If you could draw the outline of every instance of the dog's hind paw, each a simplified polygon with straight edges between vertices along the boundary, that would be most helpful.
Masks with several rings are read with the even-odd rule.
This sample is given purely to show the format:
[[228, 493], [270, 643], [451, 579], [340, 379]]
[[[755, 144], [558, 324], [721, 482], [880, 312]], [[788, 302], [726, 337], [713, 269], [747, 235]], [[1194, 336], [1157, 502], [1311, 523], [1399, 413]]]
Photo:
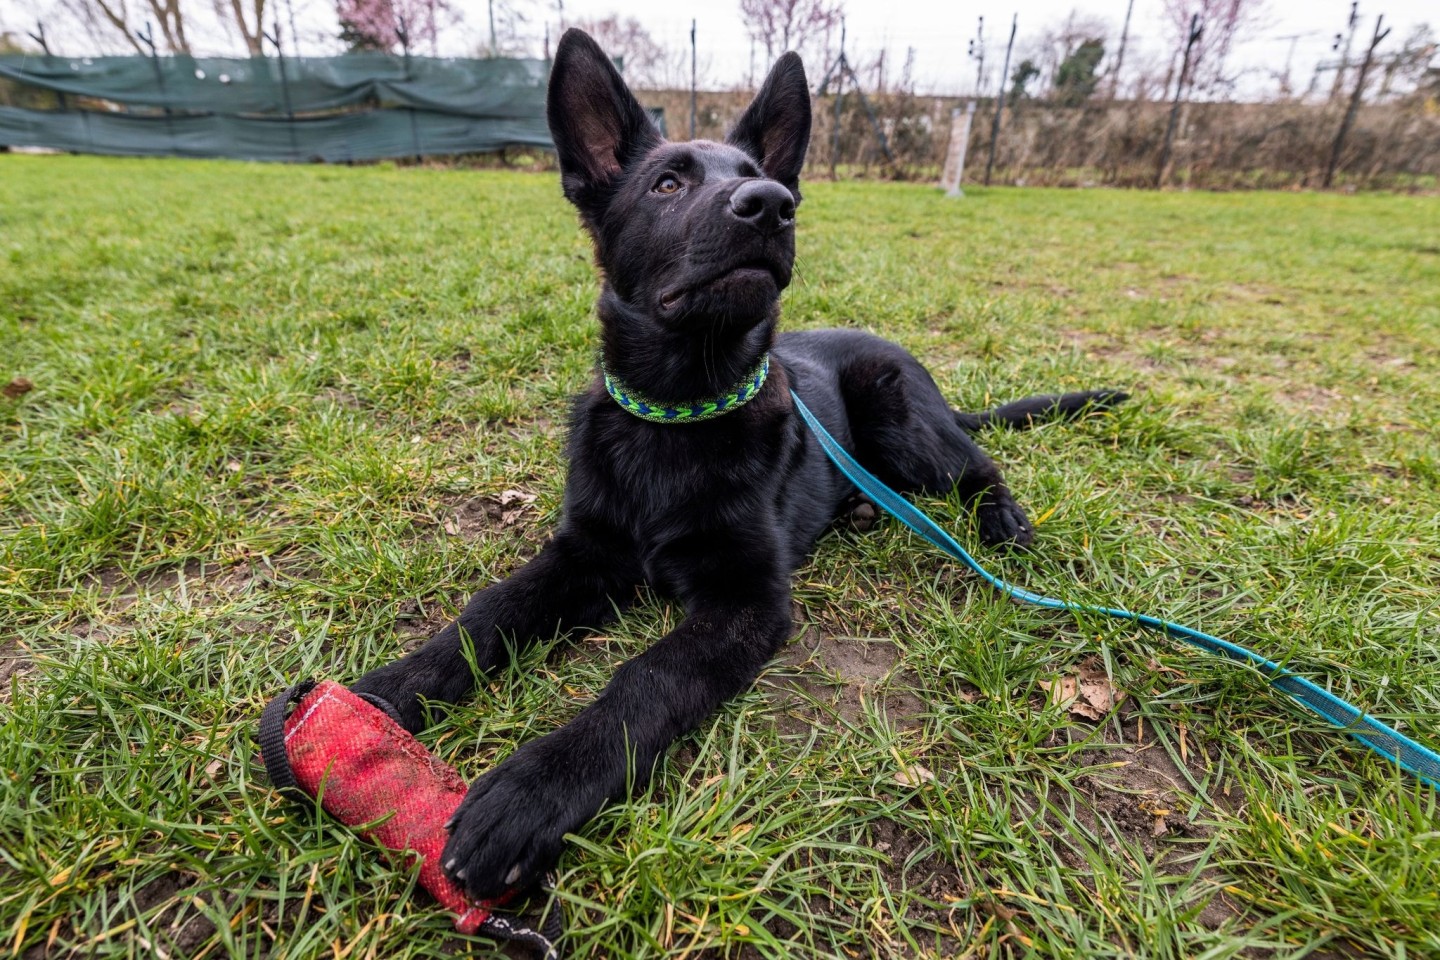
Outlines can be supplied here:
[[873, 503], [862, 495], [856, 494], [850, 498], [842, 508], [841, 513], [842, 521], [848, 524], [851, 529], [857, 532], [867, 532], [875, 526], [879, 519], [878, 512]]

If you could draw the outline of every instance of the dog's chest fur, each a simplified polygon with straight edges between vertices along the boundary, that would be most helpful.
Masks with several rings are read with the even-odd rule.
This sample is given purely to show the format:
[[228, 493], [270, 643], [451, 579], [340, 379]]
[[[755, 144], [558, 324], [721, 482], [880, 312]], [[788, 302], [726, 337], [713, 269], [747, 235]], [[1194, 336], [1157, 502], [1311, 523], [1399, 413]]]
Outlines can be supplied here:
[[565, 512], [577, 521], [603, 524], [625, 541], [652, 581], [651, 560], [659, 551], [691, 538], [772, 537], [782, 521], [792, 482], [806, 456], [801, 426], [791, 407], [785, 373], [776, 366], [761, 393], [744, 407], [714, 420], [692, 423], [659, 424], [642, 421], [620, 408], [600, 389], [593, 389], [578, 400], [572, 424]]

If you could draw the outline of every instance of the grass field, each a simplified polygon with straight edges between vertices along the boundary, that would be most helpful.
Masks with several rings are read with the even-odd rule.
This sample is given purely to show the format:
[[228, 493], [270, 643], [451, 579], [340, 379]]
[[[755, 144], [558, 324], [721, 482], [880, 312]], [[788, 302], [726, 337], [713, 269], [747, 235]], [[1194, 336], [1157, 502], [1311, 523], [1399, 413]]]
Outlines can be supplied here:
[[[460, 940], [412, 879], [351, 834], [271, 793], [255, 763], [254, 724], [267, 698], [304, 675], [346, 680], [416, 644], [482, 584], [503, 576], [540, 545], [560, 502], [566, 396], [584, 384], [593, 360], [595, 280], [586, 245], [551, 175], [0, 156], [0, 506], [0, 948], [27, 957], [430, 957], [492, 954], [489, 940]], [[829, 536], [796, 579], [798, 634], [755, 687], [678, 746], [648, 792], [606, 811], [571, 842], [559, 883], [574, 957], [1439, 957], [1440, 822], [1434, 793], [1288, 704], [1254, 673], [1125, 626], [1006, 604], [893, 524]], [[860, 326], [899, 340], [925, 360], [957, 407], [1063, 388], [1126, 386], [1136, 395], [1117, 415], [986, 439], [1039, 528], [1034, 552], [985, 558], [1017, 582], [1082, 600], [1127, 603], [1260, 648], [1430, 743], [1440, 743], [1440, 198], [975, 190], [958, 202], [918, 185], [813, 184], [801, 211], [799, 279], [786, 296], [787, 327]], [[526, 655], [423, 738], [469, 777], [576, 713], [620, 662], [663, 633], [679, 613], [656, 598], [608, 633]], [[925, 504], [971, 538], [956, 500]]]

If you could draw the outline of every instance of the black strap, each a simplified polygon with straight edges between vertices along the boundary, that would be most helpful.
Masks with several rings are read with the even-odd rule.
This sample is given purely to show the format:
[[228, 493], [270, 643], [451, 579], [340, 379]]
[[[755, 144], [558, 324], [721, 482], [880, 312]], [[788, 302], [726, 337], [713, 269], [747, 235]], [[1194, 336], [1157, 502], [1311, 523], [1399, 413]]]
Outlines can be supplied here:
[[291, 769], [285, 744], [285, 723], [290, 706], [305, 696], [316, 685], [314, 680], [306, 680], [295, 684], [267, 704], [261, 715], [258, 733], [258, 740], [268, 777], [273, 787], [288, 798], [301, 802], [314, 802], [298, 785]]
[[357, 696], [384, 712], [390, 719], [403, 729], [405, 726], [399, 713], [393, 705], [386, 700], [376, 695], [368, 693], [358, 693]]

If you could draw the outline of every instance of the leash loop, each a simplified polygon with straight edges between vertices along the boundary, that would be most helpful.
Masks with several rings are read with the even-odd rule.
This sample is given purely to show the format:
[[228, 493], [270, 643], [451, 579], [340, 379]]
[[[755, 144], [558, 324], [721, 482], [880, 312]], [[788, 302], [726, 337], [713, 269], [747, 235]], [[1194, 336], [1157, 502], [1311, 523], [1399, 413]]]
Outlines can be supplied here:
[[1209, 652], [1253, 666], [1267, 676], [1272, 685], [1376, 753], [1400, 766], [1428, 785], [1440, 791], [1440, 755], [1416, 741], [1300, 675], [1243, 646], [1170, 621], [1116, 607], [1105, 607], [1060, 600], [1015, 586], [990, 573], [930, 517], [866, 470], [840, 445], [792, 390], [795, 407], [833, 464], [861, 492], [933, 546], [963, 564], [1003, 594], [1018, 601], [1048, 609], [1097, 614], [1128, 621], [1173, 636]]

